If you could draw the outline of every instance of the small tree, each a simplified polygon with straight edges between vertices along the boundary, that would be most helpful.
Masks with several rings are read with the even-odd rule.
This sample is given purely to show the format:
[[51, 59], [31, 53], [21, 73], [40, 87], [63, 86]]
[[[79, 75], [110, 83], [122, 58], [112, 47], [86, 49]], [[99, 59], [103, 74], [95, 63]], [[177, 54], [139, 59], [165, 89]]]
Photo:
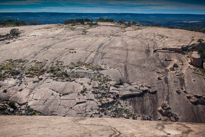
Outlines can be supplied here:
[[205, 28], [202, 28], [200, 31], [204, 33], [205, 33]]
[[10, 35], [14, 36], [12, 37], [19, 36], [20, 32], [19, 33], [19, 29], [11, 29], [10, 31]]
[[132, 25], [136, 25], [137, 23], [137, 21], [132, 21]]
[[198, 39], [197, 43], [198, 41], [200, 44], [205, 40], [201, 39]]
[[125, 23], [125, 19], [122, 19], [117, 22], [121, 24]]
[[128, 21], [127, 26], [130, 27], [131, 25], [130, 21]]

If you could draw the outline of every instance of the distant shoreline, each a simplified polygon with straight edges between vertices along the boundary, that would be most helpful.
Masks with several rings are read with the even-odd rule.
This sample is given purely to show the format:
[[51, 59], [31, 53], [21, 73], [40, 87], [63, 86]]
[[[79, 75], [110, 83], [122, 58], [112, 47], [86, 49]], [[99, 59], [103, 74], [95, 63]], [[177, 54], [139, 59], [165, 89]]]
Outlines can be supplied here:
[[166, 15], [204, 15], [205, 17], [205, 14], [193, 14], [187, 13], [189, 14], [181, 13], [88, 13], [82, 12], [84, 13], [78, 12], [0, 12], [0, 14], [3, 13], [52, 13], [67, 14], [145, 14], [150, 15], [148, 14], [152, 15], [156, 15], [154, 14], [159, 15], [159, 14]]

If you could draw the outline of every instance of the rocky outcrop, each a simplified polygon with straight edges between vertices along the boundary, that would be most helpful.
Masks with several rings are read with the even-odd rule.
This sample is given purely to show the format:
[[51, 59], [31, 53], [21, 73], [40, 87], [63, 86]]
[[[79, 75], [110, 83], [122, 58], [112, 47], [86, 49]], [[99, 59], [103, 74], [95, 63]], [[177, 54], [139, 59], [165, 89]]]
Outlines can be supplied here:
[[9, 100], [11, 101], [1, 101], [0, 104], [0, 115], [34, 115], [38, 116], [39, 115], [44, 115], [41, 113], [36, 111], [29, 107], [27, 107], [24, 105], [19, 105], [18, 103], [14, 103], [16, 102]]
[[[129, 27], [134, 31], [125, 31], [121, 26], [98, 26], [90, 28], [87, 24], [83, 26], [76, 25], [72, 30], [66, 25], [45, 25], [23, 26], [19, 28], [21, 35], [14, 40], [0, 41], [0, 98], [5, 101], [12, 100], [22, 106], [29, 106], [33, 109], [41, 112], [46, 115], [60, 116], [89, 117], [121, 117], [143, 119], [157, 120], [161, 115], [157, 110], [163, 101], [167, 101], [173, 113], [179, 115], [179, 121], [194, 122], [205, 122], [205, 105], [196, 105], [190, 102], [186, 97], [187, 94], [196, 94], [203, 95], [205, 87], [204, 75], [198, 71], [194, 71], [195, 67], [190, 66], [185, 55], [170, 51], [166, 48], [180, 48], [180, 45], [188, 45], [193, 38], [197, 39], [205, 37], [203, 33], [190, 33], [184, 30], [152, 27], [134, 26]], [[0, 28], [1, 35], [9, 33], [12, 28]], [[84, 29], [89, 32], [88, 35], [81, 35]], [[98, 82], [98, 86], [92, 87], [92, 81]], [[149, 91], [144, 90], [146, 84], [150, 86]], [[133, 96], [131, 93], [138, 94], [138, 89], [141, 94]], [[119, 98], [124, 94], [125, 98]], [[165, 50], [154, 51], [165, 48]], [[6, 45], [5, 42], [11, 42]]]
[[205, 105], [205, 96], [200, 95], [196, 94], [192, 95], [188, 94], [190, 95], [186, 95], [187, 98], [192, 104], [197, 105]]
[[[152, 89], [151, 86], [133, 83], [124, 83], [121, 81], [117, 81], [111, 80], [107, 74], [106, 76], [101, 73], [103, 71], [98, 71], [90, 65], [81, 62], [73, 63], [69, 66], [65, 65], [64, 67], [61, 63], [54, 67], [51, 67], [46, 69], [42, 69], [46, 64], [46, 62], [40, 62], [36, 61], [34, 64], [19, 73], [15, 73], [15, 75], [12, 75], [12, 71], [8, 71], [6, 75], [4, 75], [2, 84], [3, 88], [8, 88], [0, 92], [0, 99], [4, 101], [7, 100], [12, 100], [10, 101], [15, 102], [19, 109], [15, 109], [14, 114], [23, 115], [32, 115], [37, 113], [35, 112], [39, 112], [45, 115], [70, 116], [75, 117], [113, 117], [118, 118], [122, 117], [128, 119], [132, 119], [153, 120], [150, 116], [142, 116], [132, 113], [132, 106], [128, 106], [126, 102], [126, 98], [132, 98], [146, 94], [157, 94], [157, 90]], [[8, 64], [13, 66], [13, 71], [17, 69], [17, 65], [21, 65], [22, 69], [26, 65], [25, 63], [26, 61], [21, 60], [15, 61], [11, 60], [6, 62], [2, 65], [7, 66]], [[2, 67], [3, 72], [7, 71], [7, 67]], [[12, 114], [10, 113], [5, 113], [8, 111], [3, 111], [3, 114]], [[112, 69], [112, 71], [118, 71], [113, 69]], [[18, 79], [14, 79], [15, 76]], [[2, 109], [5, 107], [1, 107]]]
[[170, 106], [166, 103], [162, 103], [160, 107], [157, 108], [158, 112], [162, 115], [162, 118], [157, 118], [160, 120], [166, 121], [170, 121], [170, 120], [175, 122], [176, 121], [180, 120], [179, 119], [179, 117], [175, 114], [171, 112], [171, 110]]
[[191, 61], [192, 65], [197, 66], [195, 67], [200, 67], [202, 65], [202, 61], [201, 57], [198, 53], [197, 51], [194, 51], [191, 56]]

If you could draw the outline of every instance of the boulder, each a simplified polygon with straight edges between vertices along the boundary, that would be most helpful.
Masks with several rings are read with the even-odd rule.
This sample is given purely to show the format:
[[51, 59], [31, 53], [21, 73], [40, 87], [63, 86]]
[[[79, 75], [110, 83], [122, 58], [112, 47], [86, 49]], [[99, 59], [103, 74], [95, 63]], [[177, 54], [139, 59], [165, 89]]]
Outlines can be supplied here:
[[92, 87], [94, 88], [98, 88], [98, 83], [95, 81], [92, 82]]
[[157, 110], [161, 113], [162, 112], [162, 108], [160, 107], [158, 107]]
[[198, 103], [198, 99], [194, 97], [193, 97], [189, 99], [190, 102], [194, 104]]
[[155, 94], [157, 91], [158, 90], [150, 89], [149, 92], [151, 94]]
[[191, 61], [192, 65], [197, 66], [198, 67], [202, 65], [202, 61], [201, 57], [198, 53], [197, 51], [194, 51], [191, 56]]

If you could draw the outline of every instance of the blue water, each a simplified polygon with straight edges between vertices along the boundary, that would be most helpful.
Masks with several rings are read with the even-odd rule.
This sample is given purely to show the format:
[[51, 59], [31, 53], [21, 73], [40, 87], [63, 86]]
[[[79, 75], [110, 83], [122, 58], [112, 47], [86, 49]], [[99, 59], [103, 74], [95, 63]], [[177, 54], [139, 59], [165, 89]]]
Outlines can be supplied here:
[[93, 19], [94, 21], [100, 17], [107, 18], [112, 18], [116, 21], [121, 20], [119, 19], [124, 19], [127, 21], [131, 21], [135, 20], [136, 21], [140, 24], [145, 24], [149, 25], [154, 23], [158, 23], [162, 25], [170, 25], [182, 23], [184, 21], [200, 21], [204, 22], [200, 24], [205, 23], [205, 15], [182, 14], [145, 14], [117, 13], [0, 13], [0, 19], [13, 19], [24, 20], [28, 23], [35, 20], [39, 23], [44, 24], [54, 24], [63, 23], [63, 21], [68, 19], [85, 18]]

